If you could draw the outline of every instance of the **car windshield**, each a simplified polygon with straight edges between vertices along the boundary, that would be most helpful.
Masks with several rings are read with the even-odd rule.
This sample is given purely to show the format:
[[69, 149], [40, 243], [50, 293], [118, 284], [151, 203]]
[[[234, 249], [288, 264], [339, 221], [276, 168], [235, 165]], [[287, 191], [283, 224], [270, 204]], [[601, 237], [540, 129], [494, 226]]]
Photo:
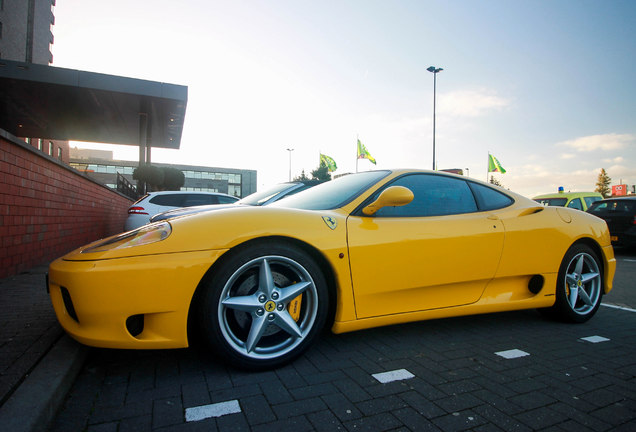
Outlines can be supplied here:
[[345, 175], [334, 180], [326, 182], [275, 203], [271, 206], [303, 209], [308, 210], [325, 210], [338, 208], [348, 203], [376, 182], [390, 174], [390, 171], [370, 171], [361, 173]]
[[562, 207], [566, 205], [567, 199], [568, 198], [536, 198], [535, 201], [545, 206], [558, 206]]
[[279, 193], [288, 189], [295, 185], [291, 183], [280, 183], [282, 184], [277, 184], [262, 191], [256, 192], [236, 202], [239, 204], [256, 206], [260, 206]]

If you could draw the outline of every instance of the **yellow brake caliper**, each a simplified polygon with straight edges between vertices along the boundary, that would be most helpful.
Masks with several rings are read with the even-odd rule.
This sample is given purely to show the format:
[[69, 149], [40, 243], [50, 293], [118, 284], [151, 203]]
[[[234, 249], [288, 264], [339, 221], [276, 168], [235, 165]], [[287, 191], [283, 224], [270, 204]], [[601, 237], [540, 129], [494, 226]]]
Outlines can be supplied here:
[[302, 294], [300, 294], [300, 295], [293, 299], [288, 305], [288, 311], [293, 319], [297, 322], [300, 316], [300, 311], [302, 299]]

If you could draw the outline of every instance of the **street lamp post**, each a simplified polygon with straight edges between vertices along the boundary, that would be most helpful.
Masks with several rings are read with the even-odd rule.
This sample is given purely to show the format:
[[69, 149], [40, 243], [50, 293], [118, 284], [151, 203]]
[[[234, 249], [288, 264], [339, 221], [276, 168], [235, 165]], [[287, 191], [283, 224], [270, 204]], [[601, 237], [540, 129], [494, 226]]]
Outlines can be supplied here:
[[286, 149], [289, 153], [289, 181], [291, 181], [291, 155], [294, 150], [293, 148], [288, 148]]
[[435, 156], [435, 139], [436, 117], [436, 74], [444, 70], [441, 68], [437, 68], [433, 66], [429, 66], [426, 70], [434, 74], [434, 83], [433, 118], [433, 156], [432, 169], [434, 170], [436, 169]]

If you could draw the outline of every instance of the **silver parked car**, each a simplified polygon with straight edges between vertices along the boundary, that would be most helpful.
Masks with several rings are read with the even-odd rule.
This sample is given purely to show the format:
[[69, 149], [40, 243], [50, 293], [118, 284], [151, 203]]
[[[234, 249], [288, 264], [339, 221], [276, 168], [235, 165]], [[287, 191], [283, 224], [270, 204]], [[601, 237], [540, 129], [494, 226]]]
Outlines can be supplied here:
[[134, 203], [128, 210], [128, 217], [125, 223], [124, 229], [128, 231], [147, 224], [152, 216], [165, 211], [178, 208], [206, 205], [210, 205], [231, 204], [238, 201], [238, 198], [224, 193], [208, 192], [182, 191], [162, 191], [160, 192], [151, 192], [145, 195]]
[[[315, 180], [288, 182], [277, 184], [262, 191], [256, 192], [238, 201], [230, 205], [240, 205], [261, 206], [269, 204], [307, 189], [316, 185], [321, 182]], [[150, 222], [155, 222], [175, 217], [182, 216], [212, 210], [218, 210], [229, 206], [207, 205], [198, 206], [183, 208], [179, 208], [162, 212], [150, 218]]]

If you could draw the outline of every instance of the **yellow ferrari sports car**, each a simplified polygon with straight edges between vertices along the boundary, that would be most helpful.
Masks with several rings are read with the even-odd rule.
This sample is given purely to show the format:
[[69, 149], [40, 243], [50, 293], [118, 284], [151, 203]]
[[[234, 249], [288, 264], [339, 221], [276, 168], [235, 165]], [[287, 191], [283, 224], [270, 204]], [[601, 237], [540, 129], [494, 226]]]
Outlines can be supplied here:
[[311, 345], [325, 327], [337, 333], [427, 319], [532, 308], [538, 308], [561, 320], [581, 323], [591, 318], [612, 286], [616, 263], [606, 222], [589, 214], [565, 208], [546, 207], [512, 192], [470, 178], [439, 172], [416, 170], [382, 170], [346, 175], [265, 207], [239, 207], [194, 214], [159, 222], [87, 245], [51, 263], [49, 274], [49, 291], [58, 320], [71, 337], [87, 345], [112, 348], [148, 349], [188, 347], [192, 330], [197, 330], [218, 355], [233, 365], [250, 369], [275, 368], [297, 357]]

